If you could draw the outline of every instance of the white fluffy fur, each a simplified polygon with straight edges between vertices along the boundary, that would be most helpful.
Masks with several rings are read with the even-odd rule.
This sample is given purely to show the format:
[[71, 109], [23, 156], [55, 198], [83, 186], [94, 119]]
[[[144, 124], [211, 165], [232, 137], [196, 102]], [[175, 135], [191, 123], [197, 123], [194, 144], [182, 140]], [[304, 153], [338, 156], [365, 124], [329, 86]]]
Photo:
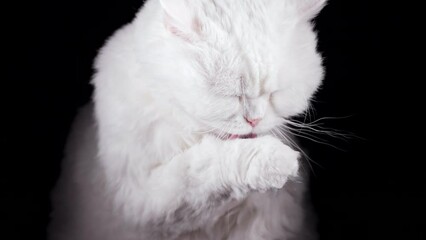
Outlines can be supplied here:
[[[287, 146], [286, 140], [270, 136], [270, 131], [284, 123], [284, 119], [304, 112], [323, 75], [320, 56], [316, 53], [316, 39], [310, 21], [320, 10], [325, 2], [321, 0], [148, 0], [133, 22], [117, 31], [100, 52], [96, 64], [94, 107], [90, 105], [81, 111], [70, 139], [62, 175], [54, 192], [52, 222], [49, 231], [51, 240], [130, 240], [161, 239], [223, 239], [236, 240], [315, 239], [306, 211], [303, 181], [288, 180], [298, 175], [299, 153]], [[254, 128], [244, 119], [262, 119]], [[257, 133], [257, 138], [243, 139], [243, 135]]]

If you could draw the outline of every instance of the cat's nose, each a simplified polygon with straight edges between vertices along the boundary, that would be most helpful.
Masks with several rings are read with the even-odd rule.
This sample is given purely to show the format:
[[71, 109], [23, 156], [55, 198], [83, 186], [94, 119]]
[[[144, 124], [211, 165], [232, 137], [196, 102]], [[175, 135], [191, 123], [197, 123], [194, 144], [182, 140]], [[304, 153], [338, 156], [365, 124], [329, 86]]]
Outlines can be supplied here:
[[260, 118], [254, 119], [249, 118], [245, 117], [245, 119], [247, 122], [248, 123], [253, 127], [255, 127], [261, 120]]

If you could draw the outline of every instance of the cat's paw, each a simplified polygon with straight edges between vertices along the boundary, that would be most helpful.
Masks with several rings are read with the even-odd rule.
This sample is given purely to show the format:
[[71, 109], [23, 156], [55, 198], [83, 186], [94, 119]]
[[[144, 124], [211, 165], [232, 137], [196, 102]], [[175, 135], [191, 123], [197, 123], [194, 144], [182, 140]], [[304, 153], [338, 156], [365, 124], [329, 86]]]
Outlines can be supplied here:
[[270, 136], [264, 136], [256, 139], [252, 139], [255, 148], [250, 157], [245, 178], [246, 183], [248, 184], [249, 188], [261, 191], [265, 191], [274, 188], [282, 188], [289, 178], [297, 176], [299, 167], [299, 153], [283, 143], [279, 140]]

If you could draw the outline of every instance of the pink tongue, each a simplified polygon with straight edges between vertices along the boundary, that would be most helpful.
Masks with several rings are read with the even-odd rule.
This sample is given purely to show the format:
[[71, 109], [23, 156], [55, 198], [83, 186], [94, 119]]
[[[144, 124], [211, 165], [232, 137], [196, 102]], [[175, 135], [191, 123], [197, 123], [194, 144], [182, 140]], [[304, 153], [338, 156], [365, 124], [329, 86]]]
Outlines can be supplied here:
[[256, 133], [250, 133], [248, 134], [240, 137], [243, 138], [256, 138], [257, 137]]
[[256, 138], [257, 136], [257, 134], [253, 133], [249, 133], [251, 134], [243, 135], [231, 134], [228, 139], [231, 140], [240, 138], [244, 139], [251, 138]]
[[239, 135], [233, 134], [232, 133], [229, 137], [230, 140], [231, 138], [231, 140], [239, 138]]
[[246, 138], [256, 138], [257, 136], [257, 134], [253, 133], [251, 133], [243, 137]]

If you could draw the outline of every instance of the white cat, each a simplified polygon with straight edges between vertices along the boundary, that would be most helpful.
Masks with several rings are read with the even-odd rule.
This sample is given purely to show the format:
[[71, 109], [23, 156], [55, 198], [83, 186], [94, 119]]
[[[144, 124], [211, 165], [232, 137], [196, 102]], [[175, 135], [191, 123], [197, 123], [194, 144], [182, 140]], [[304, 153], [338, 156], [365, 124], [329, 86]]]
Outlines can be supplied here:
[[291, 180], [299, 174], [299, 153], [288, 146], [290, 135], [273, 136], [273, 130], [284, 124], [288, 118], [306, 111], [310, 99], [323, 78], [322, 59], [316, 51], [316, 37], [310, 22], [325, 4], [325, 0], [148, 0], [132, 22], [116, 32], [99, 53], [96, 64], [94, 107], [90, 105], [81, 111], [69, 141], [62, 174], [54, 192], [52, 222], [49, 229], [50, 240], [152, 240], [160, 239], [264, 240], [315, 239], [314, 228], [305, 205], [304, 180], [298, 176], [298, 182]]

